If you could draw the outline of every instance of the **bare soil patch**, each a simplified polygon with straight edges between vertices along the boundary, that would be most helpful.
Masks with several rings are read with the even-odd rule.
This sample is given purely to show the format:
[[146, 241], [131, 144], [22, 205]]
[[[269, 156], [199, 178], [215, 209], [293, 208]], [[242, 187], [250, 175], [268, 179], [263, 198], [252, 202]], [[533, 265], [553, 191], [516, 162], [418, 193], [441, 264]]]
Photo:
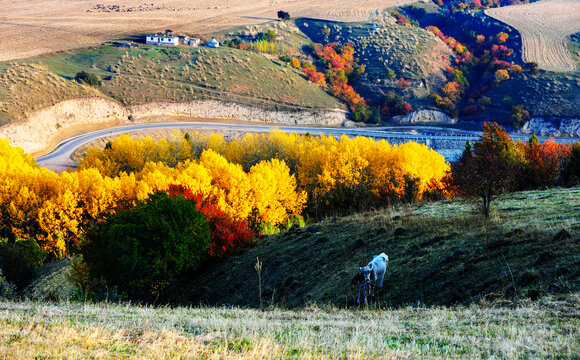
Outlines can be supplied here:
[[580, 31], [580, 2], [576, 0], [544, 0], [532, 4], [502, 7], [486, 10], [486, 14], [514, 27], [521, 33], [523, 48], [523, 60], [537, 62], [542, 69], [558, 72], [569, 72], [577, 70], [578, 66], [570, 54], [566, 46], [567, 37]]

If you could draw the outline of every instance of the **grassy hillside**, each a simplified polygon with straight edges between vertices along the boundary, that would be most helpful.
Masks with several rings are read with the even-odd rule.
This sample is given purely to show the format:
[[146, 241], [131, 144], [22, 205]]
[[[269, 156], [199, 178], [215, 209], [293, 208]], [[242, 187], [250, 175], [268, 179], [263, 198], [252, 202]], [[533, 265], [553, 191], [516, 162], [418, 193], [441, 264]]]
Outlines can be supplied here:
[[30, 64], [10, 63], [12, 64], [0, 64], [0, 125], [13, 121], [26, 119], [27, 113], [66, 99], [85, 96], [103, 96], [99, 90], [66, 79], [48, 70], [46, 66], [40, 63]]
[[534, 358], [575, 359], [580, 351], [578, 319], [580, 308], [579, 296], [577, 294], [559, 298], [551, 297], [510, 309], [479, 306], [452, 308], [419, 308], [409, 307], [396, 310], [372, 310], [356, 311], [311, 307], [296, 311], [274, 309], [262, 312], [256, 310], [233, 308], [155, 308], [116, 304], [55, 304], [0, 302], [0, 357], [8, 359], [91, 359], [95, 358], [152, 359], [182, 358], [209, 359], [445, 359], [453, 358], [462, 359], [496, 358], [509, 359]]
[[300, 229], [296, 228], [286, 233], [262, 238], [256, 246], [207, 266], [185, 287], [186, 301], [196, 304], [258, 306], [258, 279], [254, 266], [258, 256], [263, 263], [263, 298], [266, 303], [290, 307], [302, 306], [308, 303], [331, 303], [341, 306], [353, 303], [356, 290], [350, 283], [357, 270], [378, 254], [385, 251], [391, 258], [384, 285], [375, 302], [379, 306], [397, 306], [420, 303], [435, 305], [467, 304], [483, 300], [535, 298], [543, 294], [578, 291], [580, 282], [580, 188], [508, 194], [501, 199], [489, 221], [474, 213], [473, 205], [456, 200], [408, 207], [329, 220]]
[[[166, 48], [142, 45], [138, 48], [126, 49], [107, 44], [96, 47], [58, 53], [19, 62], [0, 64], [0, 123], [23, 118], [28, 112], [67, 98], [90, 95], [111, 97], [125, 104], [137, 104], [158, 101], [178, 102], [205, 99], [214, 99], [230, 101], [272, 109], [280, 110], [342, 108], [341, 104], [334, 98], [290, 68], [274, 62], [265, 57], [250, 52], [227, 48], [212, 49], [204, 48]], [[98, 75], [103, 79], [103, 87], [96, 89], [81, 86], [74, 81], [75, 74], [82, 70]]]
[[576, 117], [580, 116], [580, 33], [570, 37], [567, 46], [578, 67], [575, 72], [562, 73], [546, 71], [542, 71], [536, 76], [514, 74], [510, 80], [503, 83], [496, 89], [486, 94], [491, 98], [492, 105], [488, 107], [487, 114], [478, 116], [481, 121], [491, 118], [500, 119], [509, 119], [511, 106], [509, 99], [515, 104], [522, 104], [535, 116]]
[[[421, 87], [412, 87], [409, 91], [415, 99], [425, 99], [431, 89], [439, 89], [445, 80], [442, 70], [445, 66], [450, 64], [452, 52], [445, 44], [426, 30], [416, 27], [397, 25], [390, 14], [386, 13], [372, 23], [343, 23], [305, 19], [300, 19], [296, 21], [302, 31], [316, 42], [324, 43], [328, 42], [353, 43], [355, 50], [355, 56], [359, 58], [359, 62], [366, 67], [366, 71], [369, 81], [362, 81], [355, 87], [365, 98], [378, 101], [381, 92], [385, 93], [392, 89], [397, 89], [396, 82], [388, 79], [387, 74], [388, 69], [394, 70], [397, 80], [401, 77], [423, 81]], [[323, 30], [326, 26], [330, 31], [328, 38], [324, 37]], [[373, 25], [377, 25], [379, 29], [373, 30]]]

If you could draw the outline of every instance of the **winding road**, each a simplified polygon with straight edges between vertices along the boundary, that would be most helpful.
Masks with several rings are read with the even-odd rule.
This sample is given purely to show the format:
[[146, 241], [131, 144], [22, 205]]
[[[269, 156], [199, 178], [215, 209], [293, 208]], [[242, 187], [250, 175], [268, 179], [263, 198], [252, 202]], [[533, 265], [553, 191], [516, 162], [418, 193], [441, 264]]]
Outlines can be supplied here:
[[455, 135], [411, 134], [391, 131], [395, 128], [334, 128], [306, 127], [271, 125], [244, 125], [202, 122], [173, 122], [171, 123], [149, 123], [115, 127], [87, 133], [70, 138], [60, 143], [55, 150], [46, 155], [36, 158], [38, 165], [42, 167], [58, 171], [68, 168], [75, 168], [78, 164], [71, 157], [75, 150], [88, 143], [103, 137], [112, 136], [147, 130], [174, 129], [186, 129], [199, 130], [203, 129], [214, 130], [231, 130], [243, 132], [266, 132], [276, 129], [286, 132], [332, 135], [363, 136], [377, 139], [406, 140], [411, 140], [424, 142], [428, 139], [454, 139], [461, 140], [476, 139], [476, 133], [470, 136], [463, 133]]
[[[70, 138], [60, 143], [55, 150], [46, 155], [35, 158], [39, 166], [60, 172], [68, 168], [75, 168], [79, 163], [72, 158], [72, 154], [79, 148], [84, 145], [100, 138], [147, 130], [182, 129], [202, 130], [203, 129], [221, 131], [230, 130], [242, 132], [266, 132], [276, 129], [286, 132], [330, 135], [364, 136], [376, 139], [384, 139], [396, 143], [414, 141], [426, 144], [430, 147], [431, 142], [439, 140], [452, 141], [460, 141], [462, 145], [467, 140], [477, 140], [480, 132], [433, 127], [384, 127], [362, 128], [333, 128], [266, 125], [247, 125], [201, 122], [173, 122], [169, 123], [150, 123], [116, 127], [90, 132]], [[448, 160], [452, 160], [457, 154], [458, 150], [447, 151], [441, 151]], [[514, 140], [526, 140], [525, 136], [513, 136]], [[424, 133], [408, 133], [413, 130]], [[548, 138], [540, 138], [541, 142]]]

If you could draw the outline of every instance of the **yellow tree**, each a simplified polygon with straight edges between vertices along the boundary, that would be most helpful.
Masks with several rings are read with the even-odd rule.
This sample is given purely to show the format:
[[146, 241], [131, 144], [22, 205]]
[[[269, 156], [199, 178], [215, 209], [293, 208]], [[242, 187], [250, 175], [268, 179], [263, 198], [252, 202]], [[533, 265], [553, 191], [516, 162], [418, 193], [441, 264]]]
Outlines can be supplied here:
[[302, 191], [297, 192], [296, 187], [296, 180], [294, 176], [290, 175], [289, 169], [284, 162], [276, 159], [266, 161], [262, 161], [251, 168], [249, 175], [254, 201], [254, 208], [262, 223], [277, 226], [286, 224], [289, 218], [298, 216], [302, 213], [306, 200], [306, 193]]

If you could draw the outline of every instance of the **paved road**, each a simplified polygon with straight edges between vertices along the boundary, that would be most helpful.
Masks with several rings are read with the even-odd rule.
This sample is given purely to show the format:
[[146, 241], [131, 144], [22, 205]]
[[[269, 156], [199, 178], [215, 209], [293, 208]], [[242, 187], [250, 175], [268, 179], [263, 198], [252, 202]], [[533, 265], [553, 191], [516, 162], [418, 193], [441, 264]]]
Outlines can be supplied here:
[[[58, 171], [76, 167], [77, 163], [70, 158], [73, 152], [80, 147], [90, 142], [103, 137], [147, 130], [174, 129], [193, 129], [233, 130], [244, 132], [265, 132], [276, 129], [286, 132], [333, 135], [362, 136], [371, 137], [376, 139], [411, 140], [425, 143], [429, 140], [456, 140], [464, 142], [468, 140], [475, 140], [480, 133], [460, 130], [431, 127], [419, 127], [415, 130], [420, 130], [424, 134], [408, 134], [411, 128], [407, 127], [363, 128], [326, 128], [270, 125], [245, 125], [199, 122], [174, 122], [172, 123], [150, 123], [116, 127], [92, 132], [73, 137], [64, 141], [52, 152], [36, 159], [39, 166]], [[407, 133], [400, 132], [403, 128]], [[514, 137], [516, 141], [520, 137]]]

